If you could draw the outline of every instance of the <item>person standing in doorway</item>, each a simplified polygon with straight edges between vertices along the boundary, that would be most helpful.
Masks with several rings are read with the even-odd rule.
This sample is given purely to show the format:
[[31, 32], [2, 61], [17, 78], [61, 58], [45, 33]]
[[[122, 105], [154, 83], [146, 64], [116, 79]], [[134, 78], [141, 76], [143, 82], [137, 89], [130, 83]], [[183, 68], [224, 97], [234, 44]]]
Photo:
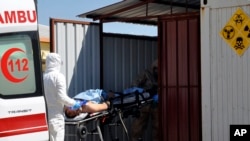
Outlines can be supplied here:
[[64, 141], [65, 129], [64, 107], [65, 106], [73, 106], [73, 109], [78, 110], [81, 106], [81, 104], [68, 96], [66, 90], [66, 82], [65, 77], [61, 72], [60, 74], [60, 70], [62, 63], [60, 55], [56, 53], [49, 53], [46, 58], [46, 68], [43, 76], [44, 84], [44, 91], [48, 109], [48, 113], [50, 141]]
[[151, 67], [145, 70], [137, 77], [138, 78], [133, 81], [132, 86], [139, 87], [144, 89], [144, 91], [149, 92], [154, 101], [153, 102], [142, 107], [141, 106], [140, 112], [140, 116], [133, 121], [133, 127], [131, 133], [131, 141], [137, 141], [142, 140], [142, 137], [147, 126], [147, 124], [151, 116], [152, 122], [152, 141], [158, 141], [158, 110], [157, 106], [158, 100], [158, 60], [156, 60], [152, 63]]

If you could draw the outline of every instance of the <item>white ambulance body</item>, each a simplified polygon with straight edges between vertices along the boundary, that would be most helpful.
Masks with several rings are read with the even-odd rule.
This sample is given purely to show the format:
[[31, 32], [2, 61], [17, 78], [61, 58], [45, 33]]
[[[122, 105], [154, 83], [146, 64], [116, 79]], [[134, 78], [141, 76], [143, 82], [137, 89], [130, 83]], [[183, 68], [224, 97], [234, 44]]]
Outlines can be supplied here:
[[39, 42], [36, 6], [36, 2], [33, 0], [0, 0], [0, 74], [0, 141], [48, 141], [49, 139], [46, 110], [46, 106], [43, 89], [41, 62]]

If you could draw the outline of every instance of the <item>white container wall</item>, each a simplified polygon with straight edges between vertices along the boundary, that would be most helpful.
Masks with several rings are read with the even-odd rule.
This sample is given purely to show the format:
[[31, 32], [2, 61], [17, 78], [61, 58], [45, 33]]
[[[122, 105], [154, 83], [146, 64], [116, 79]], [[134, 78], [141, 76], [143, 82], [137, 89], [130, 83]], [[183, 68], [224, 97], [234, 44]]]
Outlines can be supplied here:
[[[232, 34], [228, 34], [224, 33], [228, 30], [222, 30], [227, 26], [230, 19], [232, 18], [234, 22], [239, 22], [236, 24], [242, 24], [244, 20], [249, 19], [241, 14], [243, 13], [235, 13], [239, 7], [250, 16], [250, 0], [207, 0], [207, 4], [205, 6], [201, 0], [201, 54], [202, 102], [202, 141], [230, 141], [230, 125], [235, 124], [250, 124], [250, 86], [249, 88], [250, 80], [250, 49], [246, 49], [243, 54], [240, 55], [235, 52], [236, 45], [242, 47], [247, 47], [246, 43], [242, 44], [243, 41], [238, 40], [238, 38], [232, 38], [233, 41], [228, 44], [225, 38], [231, 38]], [[246, 37], [245, 42], [250, 42], [249, 38]], [[221, 36], [221, 32], [227, 35], [225, 37]], [[241, 33], [237, 36], [248, 36]], [[237, 32], [230, 29], [230, 32]], [[233, 45], [233, 48], [229, 45]]]

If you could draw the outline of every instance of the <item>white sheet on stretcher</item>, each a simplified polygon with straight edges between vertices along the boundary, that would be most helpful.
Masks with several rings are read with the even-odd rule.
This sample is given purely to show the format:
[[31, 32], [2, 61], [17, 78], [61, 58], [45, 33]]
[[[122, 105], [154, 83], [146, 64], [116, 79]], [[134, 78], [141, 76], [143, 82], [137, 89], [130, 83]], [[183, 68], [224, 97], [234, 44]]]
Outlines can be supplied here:
[[88, 115], [88, 113], [80, 113], [80, 114], [73, 118], [70, 119], [75, 121], [76, 120], [80, 120], [85, 119]]

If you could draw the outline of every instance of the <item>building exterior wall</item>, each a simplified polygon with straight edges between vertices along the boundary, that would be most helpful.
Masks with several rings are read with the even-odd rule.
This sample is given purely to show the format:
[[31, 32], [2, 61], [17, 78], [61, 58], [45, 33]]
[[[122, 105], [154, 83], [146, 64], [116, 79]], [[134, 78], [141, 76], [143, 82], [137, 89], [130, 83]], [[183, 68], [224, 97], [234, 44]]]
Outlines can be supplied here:
[[180, 17], [170, 18], [165, 19], [162, 17], [158, 24], [159, 38], [159, 80], [159, 94], [160, 122], [159, 120], [160, 126], [161, 140], [166, 141], [201, 141], [201, 86], [200, 79], [201, 81], [200, 72], [200, 43], [199, 39], [200, 35], [199, 23], [199, 14], [195, 15], [184, 15]]
[[42, 62], [42, 71], [44, 72], [46, 67], [45, 63], [47, 54], [50, 52], [50, 43], [48, 42], [44, 42], [40, 41], [41, 54]]
[[[240, 55], [237, 54], [232, 47], [228, 44], [223, 36], [221, 36], [221, 33], [231, 18], [237, 15], [234, 15], [237, 9], [240, 8], [249, 15], [250, 13], [249, 0], [236, 1], [232, 0], [222, 0], [218, 1], [214, 0], [210, 0], [205, 6], [202, 1], [201, 14], [201, 55], [202, 99], [202, 141], [230, 141], [230, 125], [235, 124], [250, 124], [250, 98], [249, 93], [250, 89], [249, 85], [250, 77], [249, 69], [250, 63], [250, 50], [246, 49], [244, 53]], [[241, 18], [243, 13], [238, 13], [238, 18], [244, 21], [248, 19], [247, 17]], [[243, 34], [241, 36], [246, 36], [243, 30], [239, 32]], [[249, 37], [243, 40], [249, 42]], [[234, 20], [231, 24], [234, 24]]]
[[42, 62], [42, 70], [45, 71], [45, 62], [47, 54], [50, 52], [50, 33], [49, 26], [39, 24], [39, 33], [40, 43], [40, 47], [42, 60], [41, 64]]

